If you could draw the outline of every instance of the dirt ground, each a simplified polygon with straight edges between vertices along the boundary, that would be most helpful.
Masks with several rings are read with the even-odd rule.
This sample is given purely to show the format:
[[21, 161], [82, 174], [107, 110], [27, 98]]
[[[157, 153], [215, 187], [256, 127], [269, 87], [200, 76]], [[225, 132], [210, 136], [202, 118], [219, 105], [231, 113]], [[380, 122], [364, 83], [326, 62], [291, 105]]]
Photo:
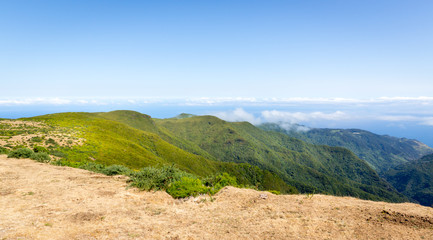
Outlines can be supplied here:
[[164, 192], [143, 192], [127, 187], [124, 177], [110, 177], [78, 169], [54, 166], [25, 159], [7, 159], [5, 155], [0, 155], [0, 239], [232, 239], [418, 239], [433, 239], [433, 208], [408, 203], [400, 204], [366, 201], [348, 197], [337, 197], [321, 195], [292, 195], [280, 196], [248, 189], [224, 188], [212, 199], [203, 197], [186, 200], [174, 200]]

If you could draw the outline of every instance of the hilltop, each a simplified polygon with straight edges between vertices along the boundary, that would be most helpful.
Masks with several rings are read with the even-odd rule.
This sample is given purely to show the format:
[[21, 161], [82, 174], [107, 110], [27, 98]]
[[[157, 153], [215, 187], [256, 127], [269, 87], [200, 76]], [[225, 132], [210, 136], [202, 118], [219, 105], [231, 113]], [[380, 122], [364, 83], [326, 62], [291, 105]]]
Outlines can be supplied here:
[[176, 200], [163, 192], [144, 192], [131, 188], [126, 188], [125, 177], [119, 176], [111, 177], [79, 169], [49, 165], [26, 159], [12, 159], [0, 154], [0, 239], [7, 239], [429, 239], [433, 234], [433, 209], [410, 203], [397, 204], [367, 201], [349, 197], [336, 197], [317, 194], [303, 195], [275, 195], [267, 192], [226, 187], [211, 199], [207, 197], [199, 197], [186, 200]]

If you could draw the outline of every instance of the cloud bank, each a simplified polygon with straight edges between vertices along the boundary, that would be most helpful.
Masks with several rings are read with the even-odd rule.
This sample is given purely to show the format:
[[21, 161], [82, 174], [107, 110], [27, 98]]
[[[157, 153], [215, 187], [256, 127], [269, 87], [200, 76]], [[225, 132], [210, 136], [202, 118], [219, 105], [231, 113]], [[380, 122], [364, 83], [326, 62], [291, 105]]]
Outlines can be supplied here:
[[[228, 121], [247, 121], [253, 124], [259, 124], [265, 122], [283, 122], [291, 124], [318, 125], [322, 123], [340, 123], [344, 121], [376, 121], [394, 123], [408, 123], [429, 126], [433, 126], [433, 97], [421, 96], [419, 97], [384, 97], [368, 99], [333, 98], [256, 98], [234, 97], [212, 98], [207, 97], [199, 98], [150, 98], [142, 97], [120, 98], [64, 98], [60, 97], [54, 98], [30, 98], [0, 99], [0, 110], [15, 109], [21, 107], [31, 107], [60, 106], [67, 110], [68, 106], [85, 107], [93, 106], [92, 109], [99, 110], [97, 106], [113, 106], [111, 107], [134, 109], [138, 111], [147, 107], [174, 107], [183, 113], [185, 109], [191, 110], [195, 114], [211, 114]], [[221, 109], [216, 111], [211, 109]], [[194, 109], [203, 109], [199, 111]]]

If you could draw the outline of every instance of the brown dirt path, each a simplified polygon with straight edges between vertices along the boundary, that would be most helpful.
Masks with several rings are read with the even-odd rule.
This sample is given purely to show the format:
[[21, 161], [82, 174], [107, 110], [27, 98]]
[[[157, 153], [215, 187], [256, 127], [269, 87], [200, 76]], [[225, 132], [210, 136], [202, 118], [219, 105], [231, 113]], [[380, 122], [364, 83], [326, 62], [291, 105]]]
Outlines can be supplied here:
[[125, 177], [110, 177], [78, 169], [54, 166], [25, 159], [7, 159], [5, 155], [0, 155], [0, 239], [425, 239], [433, 239], [433, 209], [410, 203], [400, 204], [366, 201], [348, 197], [337, 197], [321, 195], [296, 195], [278, 196], [265, 192], [227, 187], [215, 196], [213, 202], [208, 198], [197, 198], [184, 201], [174, 200], [164, 192], [141, 192], [135, 189], [126, 189]]

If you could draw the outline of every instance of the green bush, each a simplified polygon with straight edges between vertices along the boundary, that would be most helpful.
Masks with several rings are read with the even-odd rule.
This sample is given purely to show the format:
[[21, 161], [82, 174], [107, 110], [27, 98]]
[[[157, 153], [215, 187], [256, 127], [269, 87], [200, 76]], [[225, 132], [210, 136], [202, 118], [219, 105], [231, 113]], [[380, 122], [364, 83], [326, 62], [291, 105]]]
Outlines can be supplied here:
[[27, 148], [21, 148], [13, 151], [8, 154], [8, 158], [30, 158], [30, 156], [34, 153], [31, 149]]
[[83, 165], [86, 165], [81, 162], [77, 162], [71, 161], [64, 159], [58, 159], [60, 160], [52, 161], [51, 164], [58, 166], [66, 166], [76, 168], [83, 168]]
[[185, 172], [179, 169], [172, 166], [165, 166], [161, 168], [146, 167], [137, 172], [132, 172], [129, 174], [131, 183], [131, 186], [136, 187], [142, 190], [166, 190], [172, 182], [179, 181], [183, 177], [193, 177], [193, 175]]
[[67, 154], [63, 152], [57, 151], [59, 150], [51, 150], [50, 153], [51, 155], [62, 158], [67, 158]]
[[276, 195], [280, 195], [282, 193], [280, 191], [276, 190], [268, 190], [268, 192], [269, 192]]
[[47, 148], [40, 146], [36, 145], [33, 147], [33, 151], [36, 153], [42, 152], [47, 153], [49, 153], [48, 149], [45, 149]]
[[128, 174], [131, 170], [127, 167], [120, 165], [110, 165], [112, 166], [105, 167], [102, 171], [103, 174], [110, 176], [117, 175]]
[[10, 151], [6, 148], [0, 146], [0, 154], [8, 154], [9, 152]]
[[52, 159], [51, 158], [48, 154], [49, 153], [43, 152], [39, 152], [31, 154], [30, 159], [37, 160], [35, 161], [42, 162], [48, 162]]
[[210, 193], [213, 194], [217, 193], [220, 189], [226, 186], [230, 186], [239, 187], [239, 185], [236, 180], [236, 177], [232, 176], [227, 173], [224, 172], [224, 173], [214, 176], [207, 178], [204, 180], [204, 184], [209, 187], [210, 187]]
[[175, 198], [183, 198], [191, 196], [196, 196], [199, 194], [203, 194], [208, 193], [209, 189], [203, 185], [201, 181], [198, 179], [196, 179], [188, 177], [182, 177], [182, 179], [171, 184], [169, 188], [166, 190], [168, 194]]
[[51, 144], [56, 145], [57, 143], [54, 139], [50, 138], [45, 141], [46, 144]]
[[84, 163], [77, 163], [80, 164], [78, 167], [79, 168], [95, 172], [100, 173], [104, 172], [103, 171], [106, 167], [105, 165], [92, 162], [88, 162]]
[[33, 142], [42, 142], [43, 139], [41, 137], [37, 136], [36, 137], [32, 137], [30, 140]]

